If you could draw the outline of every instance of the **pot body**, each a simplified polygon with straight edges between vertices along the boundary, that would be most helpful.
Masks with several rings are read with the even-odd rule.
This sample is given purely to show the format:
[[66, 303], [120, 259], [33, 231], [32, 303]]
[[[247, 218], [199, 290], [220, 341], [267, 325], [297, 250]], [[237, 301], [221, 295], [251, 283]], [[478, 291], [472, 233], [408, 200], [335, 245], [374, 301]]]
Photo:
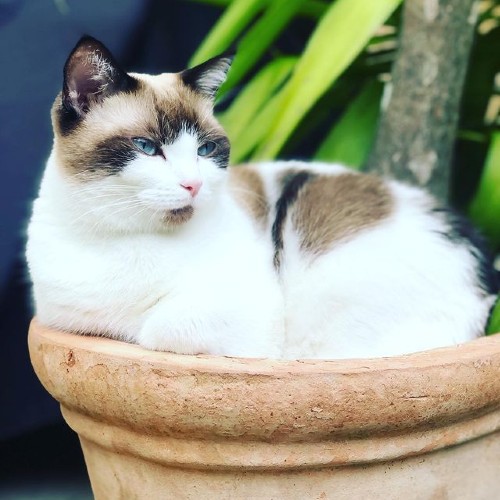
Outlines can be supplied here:
[[107, 339], [81, 337], [44, 328], [34, 321], [29, 334], [30, 354], [36, 373], [47, 390], [60, 402], [65, 420], [79, 435], [96, 499], [199, 498], [245, 498], [294, 499], [317, 498], [354, 499], [500, 499], [500, 335], [480, 339], [463, 345], [393, 358], [331, 361], [277, 361], [188, 356], [146, 351], [138, 347]]
[[200, 470], [172, 466], [150, 461], [134, 455], [124, 455], [84, 439], [81, 441], [95, 498], [99, 500], [112, 499], [272, 499], [288, 499], [292, 500], [321, 499], [350, 500], [357, 499], [378, 500], [399, 499], [424, 500], [428, 499], [469, 500], [487, 499], [498, 500], [500, 491], [499, 476], [500, 438], [498, 434], [433, 453], [380, 463], [375, 462], [354, 466], [285, 470]]

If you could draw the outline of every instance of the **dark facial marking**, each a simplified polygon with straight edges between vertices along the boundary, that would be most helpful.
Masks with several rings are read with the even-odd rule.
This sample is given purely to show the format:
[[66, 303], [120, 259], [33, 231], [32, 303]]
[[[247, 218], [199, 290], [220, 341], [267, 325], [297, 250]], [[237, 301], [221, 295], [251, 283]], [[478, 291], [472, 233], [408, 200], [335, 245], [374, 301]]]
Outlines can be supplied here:
[[150, 131], [153, 137], [160, 143], [168, 145], [173, 143], [184, 130], [196, 135], [202, 134], [203, 128], [200, 119], [195, 109], [181, 102], [175, 102], [175, 106], [171, 104], [162, 106], [157, 104], [156, 109], [156, 115], [157, 119], [156, 128]]
[[272, 228], [272, 238], [274, 246], [274, 257], [273, 264], [278, 271], [281, 263], [281, 255], [283, 248], [283, 234], [284, 226], [289, 208], [295, 201], [302, 187], [310, 180], [315, 177], [312, 173], [305, 171], [293, 172], [285, 176], [282, 180], [283, 189], [280, 196], [276, 204], [276, 208], [275, 219]]
[[217, 146], [215, 150], [210, 154], [205, 157], [209, 158], [216, 163], [219, 168], [227, 168], [229, 163], [230, 155], [230, 143], [227, 137], [221, 137], [217, 139], [213, 139]]
[[158, 143], [167, 145], [173, 143], [179, 136], [182, 132], [186, 131], [198, 137], [198, 141], [200, 145], [207, 141], [213, 141], [216, 145], [214, 151], [204, 157], [213, 160], [219, 168], [227, 168], [229, 162], [230, 152], [230, 144], [228, 138], [224, 135], [220, 129], [214, 129], [210, 123], [204, 123], [200, 118], [197, 111], [194, 106], [188, 106], [180, 101], [174, 106], [170, 106], [163, 110], [158, 104], [156, 108], [157, 122], [156, 128], [148, 131], [151, 137]]
[[88, 171], [93, 172], [100, 171], [98, 172], [107, 175], [115, 175], [124, 169], [126, 165], [140, 154], [134, 147], [130, 139], [121, 137], [112, 137], [99, 142], [91, 156], [86, 163], [89, 167]]

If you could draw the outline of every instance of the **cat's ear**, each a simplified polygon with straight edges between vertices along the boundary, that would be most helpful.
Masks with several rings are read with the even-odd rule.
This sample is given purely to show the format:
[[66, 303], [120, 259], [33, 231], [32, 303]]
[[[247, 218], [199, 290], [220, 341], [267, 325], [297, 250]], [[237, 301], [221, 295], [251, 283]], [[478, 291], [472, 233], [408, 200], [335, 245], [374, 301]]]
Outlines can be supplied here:
[[227, 52], [213, 58], [201, 64], [190, 69], [185, 70], [180, 73], [181, 78], [184, 84], [188, 86], [197, 92], [213, 100], [219, 88], [225, 81], [232, 62], [234, 58], [234, 52]]
[[93, 104], [100, 101], [109, 96], [120, 91], [131, 90], [136, 85], [136, 81], [120, 68], [109, 50], [99, 41], [89, 36], [84, 36], [79, 41], [67, 59], [64, 69], [64, 79], [62, 97], [64, 107], [75, 112], [80, 116], [86, 113]]

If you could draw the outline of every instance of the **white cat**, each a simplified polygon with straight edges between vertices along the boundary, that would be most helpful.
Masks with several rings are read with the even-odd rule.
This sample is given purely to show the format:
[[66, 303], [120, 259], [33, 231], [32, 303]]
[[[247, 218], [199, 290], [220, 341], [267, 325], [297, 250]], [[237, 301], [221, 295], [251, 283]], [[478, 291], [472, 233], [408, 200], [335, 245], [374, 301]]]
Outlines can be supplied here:
[[87, 36], [76, 45], [65, 66], [63, 90], [51, 110], [55, 137], [29, 227], [27, 253], [38, 319], [46, 325], [82, 334], [101, 335], [137, 343], [147, 348], [181, 353], [280, 358], [333, 358], [393, 355], [466, 341], [482, 334], [495, 297], [494, 271], [461, 219], [436, 207], [435, 201], [421, 190], [357, 173], [338, 165], [279, 162], [227, 169], [230, 142], [212, 114], [213, 99], [230, 66], [231, 58], [222, 56], [177, 74], [146, 75], [124, 73], [103, 44]]

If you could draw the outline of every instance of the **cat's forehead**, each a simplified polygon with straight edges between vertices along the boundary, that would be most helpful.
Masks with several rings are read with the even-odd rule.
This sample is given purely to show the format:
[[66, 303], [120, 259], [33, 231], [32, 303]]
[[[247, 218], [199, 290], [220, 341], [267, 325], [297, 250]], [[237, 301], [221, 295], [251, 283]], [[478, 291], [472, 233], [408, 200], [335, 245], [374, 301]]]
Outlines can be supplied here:
[[181, 82], [178, 73], [165, 73], [153, 75], [142, 73], [130, 73], [130, 75], [142, 83], [142, 88], [148, 88], [161, 95], [166, 92], [180, 88]]
[[213, 123], [213, 105], [211, 101], [186, 86], [178, 73], [165, 73], [157, 75], [141, 74], [130, 74], [139, 81], [138, 88], [134, 96], [138, 99], [138, 104], [145, 107], [148, 112], [152, 112], [155, 120], [160, 119], [163, 124], [175, 126], [177, 121], [192, 122], [199, 121], [201, 126], [204, 122]]
[[85, 125], [85, 129], [96, 131], [105, 135], [117, 133], [119, 130], [123, 133], [152, 135], [162, 142], [171, 142], [183, 130], [187, 129], [199, 134], [204, 134], [209, 129], [218, 125], [213, 118], [211, 103], [194, 92], [184, 85], [178, 74], [172, 73], [166, 73], [158, 75], [137, 74], [131, 73], [138, 82], [135, 92], [119, 93], [108, 98], [99, 106], [95, 107], [88, 115]]

